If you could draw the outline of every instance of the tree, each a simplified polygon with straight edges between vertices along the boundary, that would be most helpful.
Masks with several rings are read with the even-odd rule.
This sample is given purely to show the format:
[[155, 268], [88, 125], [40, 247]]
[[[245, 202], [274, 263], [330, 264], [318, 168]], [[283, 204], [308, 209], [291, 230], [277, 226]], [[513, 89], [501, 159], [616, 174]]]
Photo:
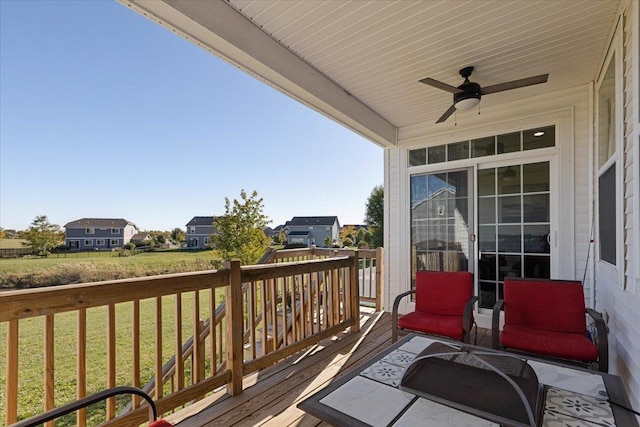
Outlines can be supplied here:
[[384, 225], [384, 190], [382, 186], [375, 186], [367, 200], [365, 218], [365, 222], [368, 226], [372, 235], [371, 240], [371, 245], [374, 249], [383, 245]]
[[25, 233], [24, 238], [27, 242], [23, 243], [24, 246], [27, 246], [39, 251], [40, 255], [48, 255], [49, 251], [63, 242], [64, 238], [59, 225], [49, 223], [48, 219], [46, 215], [42, 215], [35, 218]]
[[5, 234], [4, 229], [3, 230], [0, 226], [0, 239], [4, 239], [5, 238]]
[[238, 258], [244, 265], [256, 263], [270, 244], [269, 239], [265, 234], [263, 230], [270, 221], [267, 216], [263, 214], [263, 199], [258, 197], [258, 193], [254, 190], [249, 198], [243, 188], [240, 193], [241, 200], [234, 199], [233, 203], [225, 197], [225, 215], [214, 218], [214, 224], [217, 232], [211, 235], [212, 244], [220, 253], [223, 259]]
[[186, 235], [184, 231], [179, 228], [175, 228], [171, 231], [170, 235], [171, 239], [175, 241], [176, 242], [184, 242], [186, 239]]

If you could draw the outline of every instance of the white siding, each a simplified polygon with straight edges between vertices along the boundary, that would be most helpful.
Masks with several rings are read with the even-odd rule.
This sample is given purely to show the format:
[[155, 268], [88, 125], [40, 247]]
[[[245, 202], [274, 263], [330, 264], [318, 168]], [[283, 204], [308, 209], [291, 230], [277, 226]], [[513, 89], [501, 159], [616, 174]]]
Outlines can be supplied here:
[[597, 297], [597, 308], [607, 313], [608, 318], [610, 353], [610, 372], [621, 376], [627, 387], [633, 408], [640, 408], [640, 327], [640, 298], [635, 280], [638, 274], [637, 239], [638, 214], [637, 210], [639, 194], [638, 169], [639, 165], [638, 146], [640, 123], [638, 123], [640, 104], [638, 97], [638, 66], [639, 36], [638, 29], [639, 9], [638, 2], [626, 2], [622, 20], [623, 52], [623, 113], [622, 157], [623, 173], [622, 184], [623, 198], [622, 217], [624, 232], [623, 242], [618, 242], [618, 251], [622, 251], [624, 258], [622, 283], [618, 283], [600, 271], [596, 271]]

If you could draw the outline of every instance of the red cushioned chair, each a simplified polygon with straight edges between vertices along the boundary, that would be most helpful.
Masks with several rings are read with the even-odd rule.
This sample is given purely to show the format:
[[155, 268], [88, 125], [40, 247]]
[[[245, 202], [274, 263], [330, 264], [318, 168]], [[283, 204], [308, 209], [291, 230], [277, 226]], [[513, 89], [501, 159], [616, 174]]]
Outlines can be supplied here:
[[[606, 326], [601, 314], [592, 309], [585, 308], [583, 285], [577, 281], [530, 279], [511, 280], [506, 279], [504, 283], [504, 299], [497, 302], [493, 310], [492, 333], [493, 347], [533, 354], [549, 358], [561, 359], [563, 363], [577, 363], [604, 372], [608, 372], [608, 347]], [[595, 329], [595, 343], [588, 331], [586, 313], [592, 318]], [[504, 329], [498, 333], [500, 309], [504, 310]]]
[[[392, 312], [392, 342], [397, 342], [398, 330], [408, 330], [433, 335], [442, 336], [469, 343], [473, 322], [473, 304], [477, 301], [477, 297], [473, 296], [473, 274], [468, 272], [417, 271], [415, 282], [415, 289], [400, 294], [395, 299]], [[401, 299], [415, 293], [415, 311], [398, 318], [398, 309]]]

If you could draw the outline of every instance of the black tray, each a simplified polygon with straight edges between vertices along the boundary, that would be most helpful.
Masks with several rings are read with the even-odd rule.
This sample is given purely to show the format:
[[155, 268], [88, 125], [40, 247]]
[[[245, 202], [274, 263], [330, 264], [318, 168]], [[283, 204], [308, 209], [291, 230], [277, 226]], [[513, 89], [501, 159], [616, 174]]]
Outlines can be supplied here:
[[[406, 370], [399, 387], [402, 390], [510, 427], [532, 426], [526, 405], [530, 408], [534, 421], [534, 426], [540, 425], [545, 392], [544, 387], [540, 385], [533, 369], [523, 360], [513, 355], [467, 348], [463, 346], [455, 347], [440, 343], [435, 343], [426, 348]], [[518, 393], [514, 385], [486, 364], [490, 365], [511, 379], [523, 394]], [[439, 353], [450, 353], [444, 356]]]

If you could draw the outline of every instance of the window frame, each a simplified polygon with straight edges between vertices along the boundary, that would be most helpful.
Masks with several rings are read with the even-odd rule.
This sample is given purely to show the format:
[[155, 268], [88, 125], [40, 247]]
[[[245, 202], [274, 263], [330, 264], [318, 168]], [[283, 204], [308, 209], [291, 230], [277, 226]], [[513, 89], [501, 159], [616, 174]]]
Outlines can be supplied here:
[[[624, 110], [623, 99], [623, 61], [622, 36], [619, 26], [615, 31], [611, 40], [611, 44], [601, 68], [594, 90], [594, 157], [593, 161], [594, 173], [594, 204], [598, 206], [594, 220], [596, 224], [596, 232], [594, 236], [597, 243], [594, 249], [596, 253], [595, 259], [596, 269], [600, 273], [613, 280], [621, 287], [625, 285], [624, 252], [624, 235], [623, 188], [624, 166], [623, 155], [624, 147], [622, 143], [624, 138], [623, 123]], [[600, 179], [611, 167], [615, 167], [615, 207], [616, 265], [602, 259], [600, 243]], [[599, 108], [600, 98], [600, 90], [603, 84], [609, 68], [613, 64], [614, 70], [615, 120], [615, 152], [600, 165], [600, 112]]]

